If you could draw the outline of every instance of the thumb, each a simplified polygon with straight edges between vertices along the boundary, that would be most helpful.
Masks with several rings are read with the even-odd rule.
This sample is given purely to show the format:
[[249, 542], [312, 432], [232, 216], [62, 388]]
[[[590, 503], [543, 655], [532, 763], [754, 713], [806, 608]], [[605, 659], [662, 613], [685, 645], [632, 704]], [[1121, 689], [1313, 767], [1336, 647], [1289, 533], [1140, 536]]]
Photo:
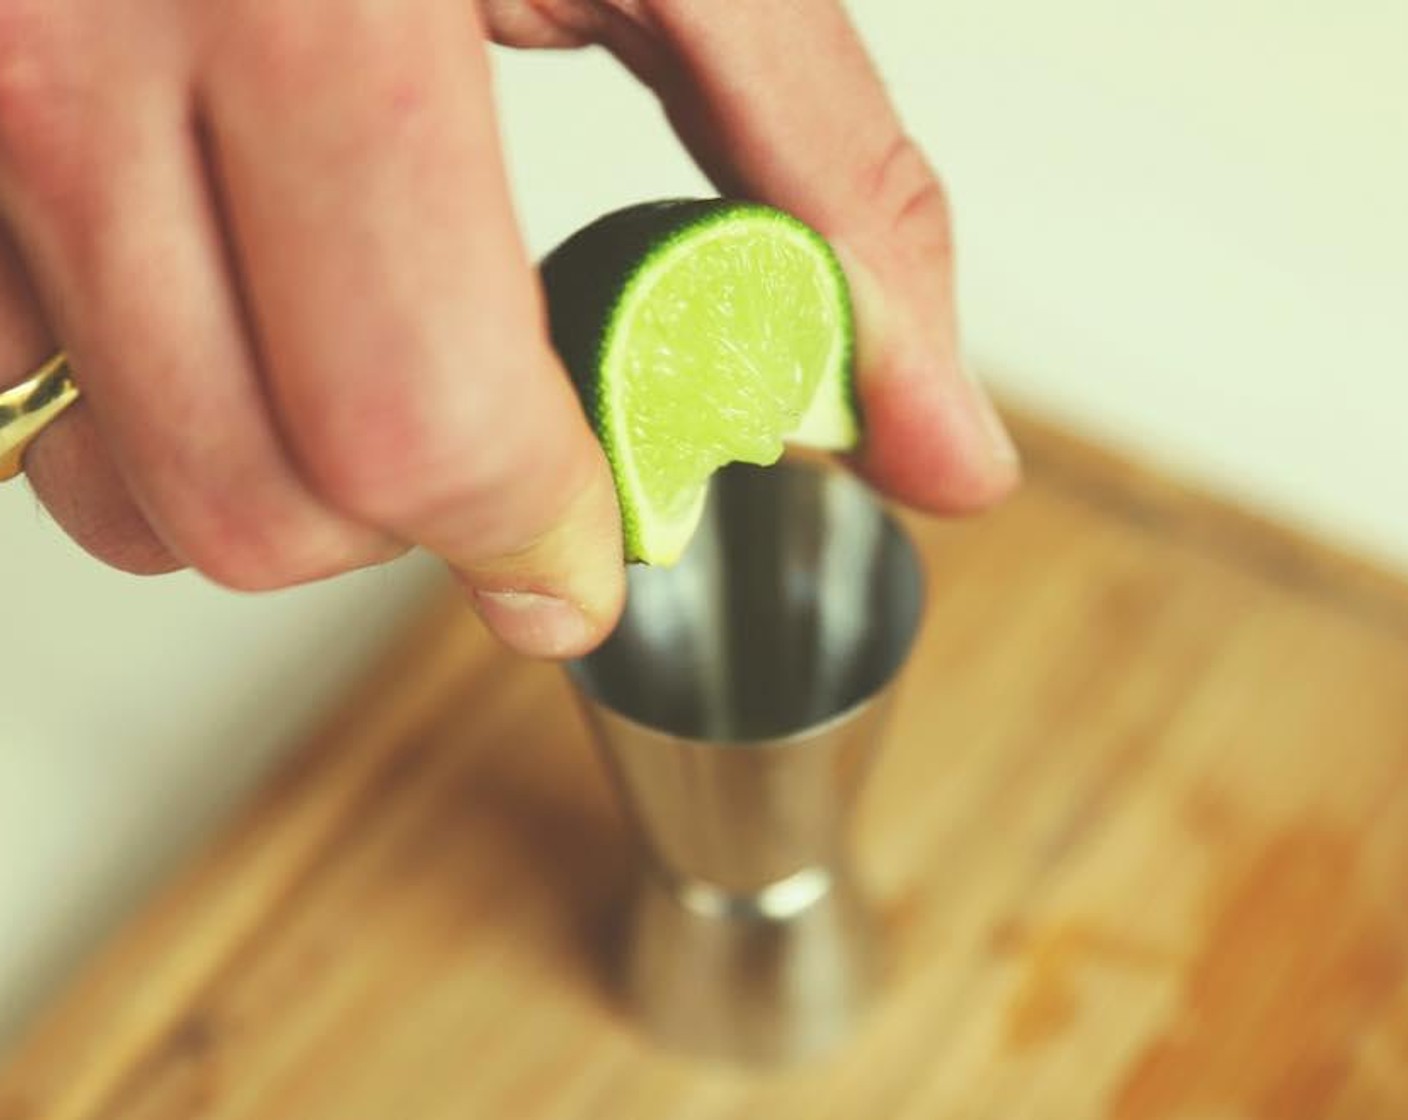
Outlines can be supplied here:
[[961, 361], [955, 312], [949, 215], [943, 190], [923, 156], [907, 136], [868, 57], [838, 3], [735, 5], [723, 17], [711, 3], [681, 1], [644, 5], [656, 59], [645, 57], [636, 38], [606, 44], [657, 90], [678, 133], [722, 192], [752, 197], [789, 211], [821, 232], [837, 249], [854, 291], [858, 331], [858, 383], [867, 431], [855, 465], [876, 485], [902, 501], [933, 512], [958, 513], [981, 509], [999, 500], [1017, 484], [1020, 471], [1016, 452], [993, 406]]

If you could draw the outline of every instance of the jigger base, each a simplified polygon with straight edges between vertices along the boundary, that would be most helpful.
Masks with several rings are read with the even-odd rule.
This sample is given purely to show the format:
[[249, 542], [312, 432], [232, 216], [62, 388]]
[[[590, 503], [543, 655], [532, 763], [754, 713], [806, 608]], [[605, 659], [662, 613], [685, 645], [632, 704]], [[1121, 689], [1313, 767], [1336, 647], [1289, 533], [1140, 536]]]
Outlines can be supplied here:
[[821, 870], [808, 870], [750, 896], [728, 896], [709, 886], [671, 887], [652, 874], [642, 880], [634, 903], [620, 967], [625, 998], [640, 1027], [657, 1043], [693, 1055], [752, 1065], [788, 1064], [823, 1057], [852, 1036], [880, 985], [882, 974], [878, 926], [849, 877], [836, 878]]

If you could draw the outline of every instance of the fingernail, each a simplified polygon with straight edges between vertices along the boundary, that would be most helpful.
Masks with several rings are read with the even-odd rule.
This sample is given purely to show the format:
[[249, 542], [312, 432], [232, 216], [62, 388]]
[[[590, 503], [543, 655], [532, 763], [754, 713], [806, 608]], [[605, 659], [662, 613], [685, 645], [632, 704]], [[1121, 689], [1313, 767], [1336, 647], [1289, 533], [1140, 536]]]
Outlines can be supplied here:
[[514, 649], [528, 656], [555, 659], [584, 653], [596, 637], [597, 628], [582, 609], [565, 599], [530, 591], [496, 591], [474, 590], [473, 599], [479, 615], [501, 640]]
[[1019, 452], [993, 401], [971, 370], [965, 366], [964, 371], [972, 390], [974, 410], [981, 426], [989, 452], [993, 460], [1005, 465], [1014, 465], [1020, 462]]

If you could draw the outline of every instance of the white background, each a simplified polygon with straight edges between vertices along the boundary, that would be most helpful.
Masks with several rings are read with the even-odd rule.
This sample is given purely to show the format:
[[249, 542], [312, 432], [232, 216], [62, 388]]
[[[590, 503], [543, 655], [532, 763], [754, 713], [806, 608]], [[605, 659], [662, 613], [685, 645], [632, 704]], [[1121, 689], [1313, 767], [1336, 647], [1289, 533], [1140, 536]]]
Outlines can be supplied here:
[[[956, 208], [967, 341], [976, 362], [1005, 392], [1121, 447], [1408, 570], [1408, 66], [1408, 6], [1397, 0], [1294, 5], [1279, 1], [929, 3], [914, 0], [868, 0], [853, 7], [910, 124], [948, 180]], [[105, 571], [79, 554], [40, 516], [23, 486], [0, 488], [0, 1042], [190, 845], [209, 831], [276, 754], [337, 693], [436, 569], [422, 558], [308, 589], [261, 598], [224, 594], [186, 576], [146, 582]], [[705, 189], [669, 138], [652, 102], [600, 56], [500, 56], [501, 102], [522, 217], [537, 253], [594, 215], [630, 201]]]

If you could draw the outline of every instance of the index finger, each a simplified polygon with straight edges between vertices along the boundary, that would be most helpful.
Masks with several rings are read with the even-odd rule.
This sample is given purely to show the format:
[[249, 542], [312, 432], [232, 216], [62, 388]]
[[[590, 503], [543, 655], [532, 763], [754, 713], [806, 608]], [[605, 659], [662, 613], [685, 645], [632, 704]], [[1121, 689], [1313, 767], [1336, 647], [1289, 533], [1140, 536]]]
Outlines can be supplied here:
[[582, 652], [605, 636], [619, 610], [624, 581], [614, 491], [605, 460], [566, 377], [549, 348], [537, 284], [518, 235], [500, 155], [482, 30], [457, 0], [349, 4], [323, 0], [291, 6], [240, 5], [205, 82], [205, 104], [238, 266], [285, 440], [313, 486], [332, 507], [445, 557], [473, 591], [477, 607], [501, 638], [525, 653], [558, 657]]

